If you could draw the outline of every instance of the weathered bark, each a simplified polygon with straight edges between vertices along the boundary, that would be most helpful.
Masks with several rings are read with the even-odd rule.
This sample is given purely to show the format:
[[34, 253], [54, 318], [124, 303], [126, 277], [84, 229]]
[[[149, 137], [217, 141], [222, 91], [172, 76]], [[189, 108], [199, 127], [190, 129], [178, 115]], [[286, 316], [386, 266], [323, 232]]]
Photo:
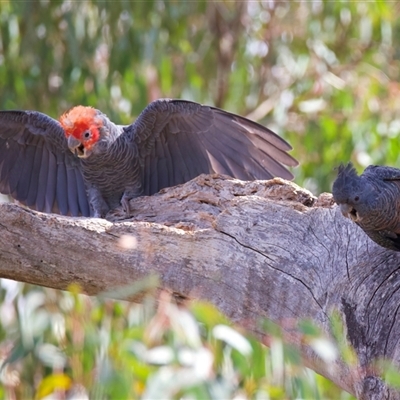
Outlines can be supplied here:
[[[118, 210], [106, 220], [64, 217], [33, 212], [14, 204], [0, 204], [0, 277], [66, 290], [73, 281], [91, 295], [136, 281], [152, 273], [160, 275], [160, 289], [167, 289], [180, 298], [204, 299], [213, 303], [233, 320], [256, 333], [265, 343], [268, 339], [259, 327], [260, 318], [268, 318], [281, 326], [286, 339], [301, 348], [306, 364], [360, 399], [400, 399], [400, 394], [385, 386], [373, 361], [384, 357], [400, 365], [400, 267], [400, 253], [385, 250], [374, 243], [354, 224], [342, 216], [329, 195], [321, 195], [318, 201], [308, 192], [291, 183], [276, 179], [271, 181], [243, 182], [219, 176], [201, 176], [185, 185], [168, 189], [157, 195], [131, 201], [134, 217], [128, 220], [117, 221], [124, 216]], [[329, 315], [334, 309], [339, 312], [347, 332], [346, 338], [357, 354], [357, 365], [349, 366], [339, 360], [330, 365], [325, 364], [304, 342], [293, 321], [311, 319], [330, 335]], [[121, 247], [121, 235], [135, 236], [137, 246], [131, 249]]]

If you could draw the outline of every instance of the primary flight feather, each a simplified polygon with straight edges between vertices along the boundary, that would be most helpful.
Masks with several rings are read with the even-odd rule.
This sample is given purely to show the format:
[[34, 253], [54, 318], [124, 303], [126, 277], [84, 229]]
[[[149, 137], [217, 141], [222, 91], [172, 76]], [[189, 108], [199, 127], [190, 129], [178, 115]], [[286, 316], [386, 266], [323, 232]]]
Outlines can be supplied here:
[[58, 121], [37, 111], [0, 111], [0, 192], [11, 196], [20, 202], [39, 211], [60, 213], [64, 215], [104, 217], [108, 211], [121, 205], [129, 213], [129, 200], [138, 196], [154, 194], [163, 188], [187, 182], [202, 173], [223, 173], [242, 180], [269, 179], [276, 176], [292, 180], [292, 175], [284, 166], [297, 166], [297, 161], [286, 152], [292, 149], [289, 144], [267, 128], [245, 118], [216, 108], [182, 100], [160, 99], [149, 104], [133, 124], [126, 126], [117, 125], [110, 121], [105, 114], [91, 107], [78, 106], [63, 114]]

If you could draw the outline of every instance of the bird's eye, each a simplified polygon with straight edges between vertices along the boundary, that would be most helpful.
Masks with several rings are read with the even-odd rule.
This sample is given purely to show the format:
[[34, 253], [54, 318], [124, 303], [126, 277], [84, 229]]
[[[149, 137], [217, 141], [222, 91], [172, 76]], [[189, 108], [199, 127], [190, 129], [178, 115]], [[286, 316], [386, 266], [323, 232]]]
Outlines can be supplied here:
[[354, 201], [357, 201], [355, 202], [359, 201], [359, 196], [355, 196], [354, 199]]
[[83, 136], [84, 136], [85, 139], [89, 139], [91, 135], [90, 132], [91, 131], [85, 131]]

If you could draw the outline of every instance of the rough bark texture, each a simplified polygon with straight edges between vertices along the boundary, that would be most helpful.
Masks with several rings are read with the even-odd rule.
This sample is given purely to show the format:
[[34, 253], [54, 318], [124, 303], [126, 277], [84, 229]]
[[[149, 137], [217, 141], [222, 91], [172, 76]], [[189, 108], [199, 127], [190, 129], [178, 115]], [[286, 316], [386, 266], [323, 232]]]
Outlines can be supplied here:
[[[165, 190], [155, 196], [136, 199], [131, 203], [134, 217], [128, 219], [118, 210], [108, 216], [108, 220], [63, 217], [34, 212], [13, 204], [0, 204], [0, 277], [61, 289], [75, 282], [91, 295], [139, 280], [153, 272], [160, 276], [160, 288], [169, 290], [179, 298], [204, 299], [213, 303], [233, 320], [256, 333], [264, 343], [268, 341], [257, 322], [266, 317], [283, 327], [286, 339], [301, 348], [306, 364], [360, 399], [400, 399], [400, 395], [385, 385], [373, 361], [386, 357], [396, 365], [400, 365], [400, 253], [383, 249], [374, 243], [352, 222], [342, 217], [329, 194], [322, 194], [318, 200], [308, 192], [293, 184], [279, 179], [247, 183], [218, 176], [203, 175], [187, 184]], [[305, 344], [294, 322], [300, 319], [312, 319], [330, 336], [330, 312], [337, 310], [347, 331], [346, 340], [356, 351], [357, 363], [351, 367], [339, 360], [328, 366]], [[121, 247], [121, 235], [135, 236], [136, 247], [129, 249]]]

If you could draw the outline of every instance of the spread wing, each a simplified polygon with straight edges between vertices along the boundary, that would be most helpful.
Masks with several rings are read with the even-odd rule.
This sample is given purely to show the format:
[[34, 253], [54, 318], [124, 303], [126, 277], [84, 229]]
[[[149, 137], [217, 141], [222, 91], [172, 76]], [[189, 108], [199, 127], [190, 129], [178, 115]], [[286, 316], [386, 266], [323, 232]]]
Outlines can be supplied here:
[[264, 126], [234, 114], [213, 107], [205, 106], [190, 101], [161, 99], [152, 103], [145, 109], [134, 123], [125, 129], [127, 135], [121, 135], [136, 143], [143, 168], [143, 178], [144, 194], [151, 195], [163, 188], [183, 183], [203, 173], [222, 173], [242, 180], [269, 179], [276, 176], [291, 180], [293, 176], [284, 166], [297, 166], [297, 161], [286, 152], [292, 149], [288, 143]]
[[90, 211], [85, 186], [80, 168], [80, 161], [69, 151], [63, 130], [59, 122], [41, 113], [34, 111], [0, 111], [0, 193], [8, 194], [23, 204], [40, 211], [60, 213], [64, 215], [82, 216], [90, 216]]

